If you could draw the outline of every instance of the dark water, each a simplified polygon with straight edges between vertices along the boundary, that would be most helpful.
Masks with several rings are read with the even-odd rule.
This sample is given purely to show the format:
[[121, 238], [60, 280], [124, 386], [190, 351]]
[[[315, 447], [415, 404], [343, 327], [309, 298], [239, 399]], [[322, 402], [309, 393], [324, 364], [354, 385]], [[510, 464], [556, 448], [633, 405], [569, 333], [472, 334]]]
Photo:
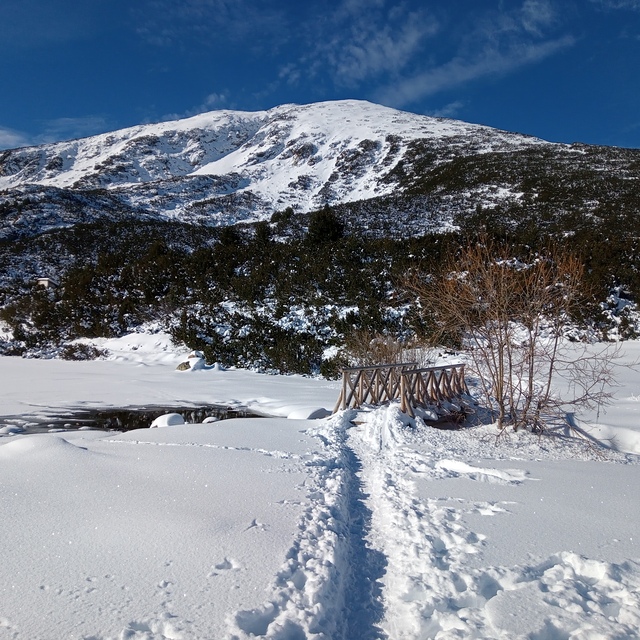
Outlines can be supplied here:
[[76, 430], [86, 428], [123, 431], [150, 427], [152, 421], [163, 414], [174, 413], [181, 414], [186, 423], [201, 423], [207, 418], [215, 417], [221, 420], [239, 417], [258, 417], [245, 409], [215, 405], [196, 407], [172, 406], [158, 407], [154, 406], [119, 408], [89, 409], [68, 410], [59, 414], [50, 414], [45, 417], [41, 416], [16, 417], [4, 419], [0, 418], [0, 427], [18, 427], [22, 433], [40, 433], [55, 430]]

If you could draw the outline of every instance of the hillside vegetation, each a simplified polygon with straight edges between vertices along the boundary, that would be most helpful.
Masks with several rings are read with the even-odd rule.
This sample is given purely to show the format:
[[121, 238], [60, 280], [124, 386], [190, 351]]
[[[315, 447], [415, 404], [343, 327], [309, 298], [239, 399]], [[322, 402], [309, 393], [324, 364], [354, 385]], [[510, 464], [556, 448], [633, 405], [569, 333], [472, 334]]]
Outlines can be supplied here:
[[[155, 222], [99, 222], [51, 232], [23, 242], [4, 243], [0, 248], [4, 265], [35, 264], [62, 274], [59, 288], [51, 292], [21, 278], [21, 270], [5, 267], [1, 317], [12, 328], [14, 341], [4, 343], [4, 352], [43, 356], [60, 353], [73, 357], [95, 355], [80, 348], [59, 348], [75, 338], [115, 337], [149, 324], [170, 330], [176, 340], [203, 351], [210, 361], [288, 372], [335, 374], [345, 359], [336, 349], [364, 335], [390, 336], [405, 343], [429, 337], [428, 313], [418, 313], [415, 299], [403, 289], [407, 273], [437, 274], [445, 256], [455, 255], [469, 238], [460, 232], [437, 233], [411, 238], [370, 238], [348, 232], [343, 221], [332, 210], [324, 208], [304, 221], [285, 212], [274, 216], [276, 222], [205, 230], [184, 224]], [[610, 235], [599, 224], [554, 240], [567, 250], [583, 256], [593, 304], [579, 320], [604, 337], [613, 327], [626, 338], [635, 336], [635, 326], [616, 305], [617, 323], [602, 314], [602, 305], [614, 287], [629, 300], [638, 292], [635, 245], [622, 235]], [[508, 233], [515, 255], [526, 260], [548, 244], [549, 234], [519, 236], [517, 230]], [[491, 230], [490, 219], [477, 218]]]
[[[334, 374], [345, 360], [344, 345], [362, 344], [363, 337], [381, 336], [406, 343], [430, 337], [429, 314], [404, 287], [407, 274], [437, 275], [444, 260], [483, 234], [511, 247], [513, 256], [526, 262], [549, 246], [578, 256], [584, 265], [586, 304], [577, 317], [566, 319], [571, 336], [634, 337], [637, 329], [633, 302], [640, 293], [638, 242], [640, 235], [640, 151], [582, 145], [560, 145], [464, 123], [411, 115], [362, 102], [283, 107], [256, 114], [217, 112], [182, 121], [139, 127], [88, 139], [4, 152], [0, 158], [0, 318], [8, 329], [0, 343], [2, 352], [38, 356], [90, 357], [96, 351], [68, 344], [78, 338], [108, 337], [152, 327], [170, 330], [176, 340], [203, 351], [211, 361], [290, 372]], [[61, 286], [47, 291], [34, 285], [36, 276], [54, 277]]]

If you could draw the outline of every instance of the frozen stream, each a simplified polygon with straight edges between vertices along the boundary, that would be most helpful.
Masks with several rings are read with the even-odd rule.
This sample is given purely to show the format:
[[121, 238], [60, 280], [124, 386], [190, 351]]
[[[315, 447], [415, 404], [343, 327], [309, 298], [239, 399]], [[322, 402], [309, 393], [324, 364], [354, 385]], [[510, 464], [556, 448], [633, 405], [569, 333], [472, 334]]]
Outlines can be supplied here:
[[195, 407], [175, 406], [151, 406], [118, 408], [72, 409], [44, 415], [0, 417], [0, 433], [5, 435], [19, 433], [27, 434], [86, 429], [95, 429], [111, 431], [127, 431], [149, 427], [155, 419], [164, 414], [176, 413], [182, 416], [185, 422], [193, 424], [243, 417], [257, 417], [255, 414], [244, 408], [213, 405]]

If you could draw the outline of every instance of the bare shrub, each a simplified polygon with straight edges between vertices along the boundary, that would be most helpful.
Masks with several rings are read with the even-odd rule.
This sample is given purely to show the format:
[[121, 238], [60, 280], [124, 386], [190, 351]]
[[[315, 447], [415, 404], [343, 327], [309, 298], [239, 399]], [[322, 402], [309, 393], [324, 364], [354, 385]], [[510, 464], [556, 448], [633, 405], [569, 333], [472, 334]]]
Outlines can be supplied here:
[[[608, 389], [613, 381], [612, 362], [614, 351], [602, 348], [597, 353], [584, 347], [576, 354], [575, 346], [563, 341], [563, 329], [577, 315], [585, 299], [583, 284], [584, 267], [576, 257], [550, 248], [545, 253], [531, 256], [524, 262], [513, 258], [508, 247], [483, 238], [478, 242], [470, 245], [448, 261], [441, 276], [426, 278], [416, 274], [406, 284], [418, 296], [424, 313], [429, 315], [434, 328], [434, 342], [445, 340], [456, 342], [468, 352], [470, 361], [469, 371], [477, 376], [482, 400], [501, 430], [510, 425], [515, 430], [525, 427], [538, 431], [564, 415], [568, 403], [584, 407], [605, 402], [609, 396]], [[558, 395], [559, 381], [564, 376], [566, 395]]]
[[350, 334], [345, 340], [345, 354], [351, 366], [369, 366], [402, 362], [404, 346], [398, 339], [392, 336], [376, 333], [366, 330], [358, 330]]

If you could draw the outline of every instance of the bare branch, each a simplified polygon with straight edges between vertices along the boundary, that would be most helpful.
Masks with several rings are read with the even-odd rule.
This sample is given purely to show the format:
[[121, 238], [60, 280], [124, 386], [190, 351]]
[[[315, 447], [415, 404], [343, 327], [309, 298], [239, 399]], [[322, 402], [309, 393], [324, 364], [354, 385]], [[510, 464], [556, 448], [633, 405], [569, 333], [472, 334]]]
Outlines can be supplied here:
[[[499, 429], [510, 426], [515, 430], [522, 428], [541, 430], [565, 414], [567, 406], [602, 407], [610, 397], [609, 390], [614, 381], [613, 370], [616, 350], [582, 351], [576, 355], [574, 346], [563, 341], [562, 332], [568, 321], [576, 315], [584, 301], [583, 279], [584, 269], [578, 258], [549, 247], [545, 252], [520, 260], [511, 255], [509, 248], [482, 237], [479, 242], [471, 244], [446, 263], [441, 276], [425, 278], [415, 273], [405, 285], [418, 297], [434, 328], [434, 341], [447, 340], [466, 349], [470, 363], [469, 370], [478, 377], [483, 403], [492, 413]], [[558, 393], [558, 378], [564, 378], [565, 393]]]

